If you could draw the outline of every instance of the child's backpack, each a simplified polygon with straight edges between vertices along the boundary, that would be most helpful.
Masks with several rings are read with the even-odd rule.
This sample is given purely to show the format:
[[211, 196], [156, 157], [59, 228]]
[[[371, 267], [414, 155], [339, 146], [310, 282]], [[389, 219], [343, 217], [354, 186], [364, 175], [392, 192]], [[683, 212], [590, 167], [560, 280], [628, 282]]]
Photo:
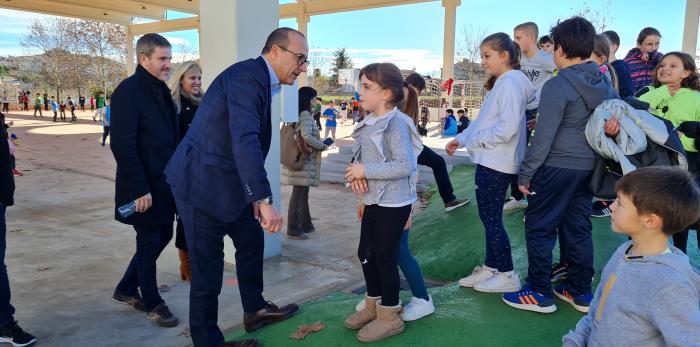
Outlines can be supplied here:
[[281, 149], [280, 158], [281, 164], [291, 171], [298, 171], [302, 170], [307, 160], [309, 153], [309, 148], [304, 141], [300, 131], [296, 126], [296, 123], [288, 123], [282, 126], [280, 141]]

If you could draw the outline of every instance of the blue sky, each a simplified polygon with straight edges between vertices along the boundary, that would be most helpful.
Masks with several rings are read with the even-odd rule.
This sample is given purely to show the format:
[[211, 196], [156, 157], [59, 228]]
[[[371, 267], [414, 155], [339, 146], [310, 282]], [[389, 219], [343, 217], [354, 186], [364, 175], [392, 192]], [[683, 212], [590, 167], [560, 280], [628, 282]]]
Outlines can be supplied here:
[[[328, 57], [336, 48], [346, 47], [358, 68], [372, 62], [385, 61], [394, 62], [402, 68], [410, 69], [414, 67], [421, 72], [437, 75], [442, 64], [443, 27], [444, 10], [440, 1], [318, 16], [312, 17], [308, 27], [309, 44], [316, 57]], [[545, 32], [561, 18], [566, 18], [579, 11], [585, 4], [580, 1], [546, 1], [542, 0], [522, 1], [464, 0], [457, 12], [457, 42], [462, 41], [465, 26], [483, 28], [488, 34], [501, 31], [511, 34], [513, 26], [526, 21], [533, 21], [539, 25], [541, 33]], [[623, 56], [629, 48], [633, 47], [639, 30], [646, 25], [656, 27], [662, 33], [661, 52], [681, 49], [685, 0], [612, 0], [608, 17], [613, 18], [608, 28], [617, 31], [623, 42], [617, 57]], [[19, 39], [32, 18], [47, 18], [43, 15], [0, 9], [0, 55], [27, 53], [19, 44]], [[181, 46], [191, 55], [197, 51], [198, 39], [195, 31], [164, 33], [175, 46], [174, 52], [176, 60]], [[585, 1], [593, 11], [606, 8], [607, 1], [601, 0]], [[280, 26], [297, 27], [294, 19], [280, 20]], [[169, 13], [170, 18], [182, 17], [181, 13]], [[280, 3], [294, 2], [289, 0], [284, 0]]]

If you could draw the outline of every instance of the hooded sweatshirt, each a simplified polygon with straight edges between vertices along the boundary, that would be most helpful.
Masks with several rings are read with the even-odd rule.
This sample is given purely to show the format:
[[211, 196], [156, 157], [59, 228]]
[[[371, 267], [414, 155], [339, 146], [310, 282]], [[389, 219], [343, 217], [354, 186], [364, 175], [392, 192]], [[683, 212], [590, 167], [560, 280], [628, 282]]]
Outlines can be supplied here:
[[525, 112], [527, 103], [535, 98], [536, 90], [526, 75], [521, 70], [510, 70], [499, 77], [496, 81], [493, 88], [487, 95], [477, 117], [466, 130], [456, 136], [460, 146], [466, 148], [472, 162], [503, 173], [516, 174], [527, 149]]
[[692, 267], [687, 256], [675, 247], [670, 246], [672, 251], [653, 256], [628, 256], [633, 241], [628, 241], [618, 248], [604, 268], [600, 282], [587, 315], [579, 321], [574, 331], [570, 331], [563, 339], [563, 346], [676, 346], [681, 347], [700, 346], [700, 276]]
[[539, 168], [544, 165], [550, 167], [585, 170], [592, 170], [594, 165], [594, 152], [588, 144], [585, 135], [585, 127], [592, 113], [604, 100], [618, 97], [610, 82], [594, 63], [581, 63], [559, 70], [558, 75], [547, 81], [543, 87], [538, 110], [539, 114], [534, 136], [530, 139], [530, 146], [521, 165], [518, 182], [519, 185], [528, 185]]

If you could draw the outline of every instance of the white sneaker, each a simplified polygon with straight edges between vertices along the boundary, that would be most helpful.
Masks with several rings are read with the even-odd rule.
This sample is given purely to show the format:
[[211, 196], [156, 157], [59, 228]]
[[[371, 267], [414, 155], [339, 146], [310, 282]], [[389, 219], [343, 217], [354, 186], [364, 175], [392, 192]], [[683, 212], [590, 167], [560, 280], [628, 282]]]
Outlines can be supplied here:
[[432, 296], [429, 295], [429, 300], [421, 299], [423, 298], [412, 297], [411, 301], [405, 306], [403, 311], [402, 316], [403, 321], [414, 321], [431, 314], [435, 312], [435, 308], [432, 300]]
[[474, 285], [473, 289], [477, 291], [491, 293], [497, 292], [501, 293], [518, 292], [521, 288], [519, 276], [513, 271], [502, 273], [496, 271], [493, 277], [485, 281], [480, 282]]
[[471, 288], [477, 283], [487, 280], [491, 278], [495, 275], [496, 269], [490, 268], [484, 265], [475, 267], [471, 275], [468, 276], [459, 280], [459, 285], [463, 287], [467, 287]]
[[505, 203], [503, 207], [503, 211], [513, 211], [527, 208], [528, 204], [527, 200], [523, 199], [519, 200], [511, 199], [511, 200]]

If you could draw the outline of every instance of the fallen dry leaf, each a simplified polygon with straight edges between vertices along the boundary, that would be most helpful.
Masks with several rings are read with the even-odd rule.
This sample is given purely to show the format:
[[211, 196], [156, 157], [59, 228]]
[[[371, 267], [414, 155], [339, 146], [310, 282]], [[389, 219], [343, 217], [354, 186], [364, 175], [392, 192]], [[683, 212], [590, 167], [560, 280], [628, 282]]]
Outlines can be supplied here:
[[301, 340], [305, 338], [309, 334], [321, 331], [325, 328], [325, 324], [321, 322], [317, 322], [310, 325], [305, 324], [300, 326], [299, 327], [296, 332], [289, 336], [291, 338], [297, 340]]

